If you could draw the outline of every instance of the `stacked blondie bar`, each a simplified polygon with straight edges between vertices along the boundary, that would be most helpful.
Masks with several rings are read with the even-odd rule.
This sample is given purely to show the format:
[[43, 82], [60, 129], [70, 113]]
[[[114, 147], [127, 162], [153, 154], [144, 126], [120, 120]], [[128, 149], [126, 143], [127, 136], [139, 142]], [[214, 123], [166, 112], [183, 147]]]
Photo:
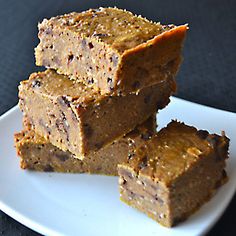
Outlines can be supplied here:
[[[228, 146], [228, 139], [224, 136], [210, 135], [205, 131], [198, 131], [193, 128], [174, 121], [161, 132], [156, 133], [156, 112], [168, 105], [170, 96], [176, 89], [175, 78], [182, 60], [181, 52], [187, 29], [186, 25], [178, 26], [155, 23], [126, 11], [115, 8], [98, 8], [79, 13], [72, 13], [43, 20], [39, 25], [39, 44], [35, 50], [36, 64], [48, 68], [44, 71], [31, 74], [28, 80], [22, 81], [19, 87], [19, 104], [23, 114], [23, 131], [14, 135], [17, 152], [21, 159], [21, 168], [30, 170], [117, 175], [119, 170], [120, 179], [121, 199], [133, 206], [145, 212], [163, 225], [170, 226], [185, 218], [211, 196], [214, 189], [226, 179], [224, 169]], [[192, 200], [187, 207], [183, 207], [183, 203], [189, 200], [187, 195], [195, 188], [205, 188], [205, 193], [200, 196], [189, 196]], [[198, 177], [201, 173], [212, 178], [203, 186]], [[185, 176], [192, 176], [196, 183], [192, 185], [191, 178], [185, 181]], [[175, 201], [183, 193], [180, 206]], [[186, 185], [183, 189], [177, 186], [183, 183]]]

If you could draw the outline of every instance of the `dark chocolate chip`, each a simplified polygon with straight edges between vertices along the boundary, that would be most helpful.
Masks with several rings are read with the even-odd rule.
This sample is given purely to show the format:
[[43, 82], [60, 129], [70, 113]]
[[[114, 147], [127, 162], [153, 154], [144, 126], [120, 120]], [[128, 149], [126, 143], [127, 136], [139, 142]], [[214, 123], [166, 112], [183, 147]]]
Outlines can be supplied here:
[[164, 203], [164, 201], [160, 198], [156, 196], [158, 195], [155, 195], [154, 199], [158, 202], [159, 202], [160, 205], [163, 205]]
[[71, 63], [74, 58], [74, 55], [72, 54], [71, 53], [68, 57], [68, 64]]
[[57, 98], [59, 104], [63, 106], [64, 108], [64, 106], [69, 107], [70, 107], [70, 102], [67, 98], [66, 96], [62, 96]]
[[145, 140], [145, 141], [149, 140], [152, 136], [151, 133], [147, 132], [146, 133], [142, 133], [141, 135], [141, 139]]
[[36, 80], [32, 81], [32, 87], [35, 88], [39, 88], [41, 86], [41, 82], [39, 80]]
[[108, 77], [107, 80], [107, 82], [109, 86], [110, 91], [113, 91], [114, 89], [113, 81], [112, 78]]
[[56, 159], [57, 158], [62, 162], [64, 162], [69, 159], [68, 155], [62, 154], [55, 154]]
[[56, 119], [56, 122], [55, 123], [58, 130], [59, 131], [63, 131], [64, 129], [63, 130], [63, 125], [60, 119]]
[[93, 84], [94, 83], [94, 79], [93, 78], [89, 78], [87, 81], [88, 84]]
[[128, 153], [128, 160], [130, 160], [134, 157], [134, 153]]
[[49, 116], [54, 119], [55, 117], [56, 119], [56, 115], [51, 113], [50, 112]]
[[147, 167], [147, 156], [144, 156], [141, 160], [141, 161], [138, 166], [140, 168], [138, 169], [143, 169]]
[[44, 167], [44, 171], [47, 172], [53, 172], [54, 170], [52, 166], [51, 165], [47, 165]]
[[84, 126], [84, 132], [87, 138], [91, 137], [93, 133], [93, 130], [89, 124], [84, 124], [83, 128]]
[[92, 43], [90, 43], [92, 42], [88, 43], [89, 48], [92, 49], [94, 47]]
[[62, 119], [65, 131], [68, 132], [68, 130], [70, 126], [68, 122], [67, 123], [67, 119], [63, 111], [62, 114]]
[[107, 37], [108, 35], [109, 34], [101, 33], [96, 33], [92, 35], [95, 37]]
[[71, 116], [73, 121], [78, 122], [76, 115], [72, 109], [71, 111]]
[[198, 137], [200, 137], [202, 139], [206, 139], [208, 137], [209, 133], [207, 131], [203, 130], [198, 130], [200, 131], [196, 131], [198, 132], [196, 133]]
[[125, 177], [120, 177], [119, 183], [123, 185], [124, 185], [128, 182], [123, 178]]
[[64, 113], [65, 112], [61, 112], [61, 116], [60, 119], [56, 119], [56, 126], [59, 131], [63, 131], [66, 136], [66, 139], [69, 143], [69, 129], [70, 127], [67, 121], [67, 119]]
[[46, 125], [42, 119], [39, 119], [39, 125], [43, 127], [46, 131], [48, 134], [49, 136], [51, 133], [51, 129]]
[[110, 83], [108, 84], [112, 83], [112, 79], [108, 77], [107, 79], [107, 83]]
[[117, 66], [118, 62], [118, 56], [115, 55], [117, 54], [113, 54], [110, 58], [110, 61], [114, 63], [112, 64], [115, 66]]

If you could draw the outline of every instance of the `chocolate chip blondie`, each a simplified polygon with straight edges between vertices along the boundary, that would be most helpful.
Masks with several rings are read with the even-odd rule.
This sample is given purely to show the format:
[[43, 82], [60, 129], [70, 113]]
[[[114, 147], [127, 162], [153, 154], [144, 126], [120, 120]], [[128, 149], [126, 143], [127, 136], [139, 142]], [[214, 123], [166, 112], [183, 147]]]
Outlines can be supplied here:
[[145, 213], [149, 216], [163, 225], [169, 227], [173, 226], [187, 218], [213, 196], [217, 188], [223, 184], [227, 179], [226, 173], [224, 169], [228, 155], [229, 140], [224, 134], [221, 136], [214, 134], [210, 134], [206, 131], [197, 129], [175, 121], [174, 121], [164, 128], [143, 145], [136, 147], [131, 147], [129, 155], [130, 157], [127, 163], [118, 165], [118, 168], [121, 200]]
[[50, 172], [49, 171], [69, 173], [85, 173], [109, 175], [117, 175], [117, 165], [128, 160], [129, 145], [134, 142], [138, 145], [149, 139], [156, 130], [156, 122], [155, 115], [154, 115], [125, 136], [102, 148], [95, 153], [90, 154], [86, 159], [82, 161], [74, 157], [74, 155], [68, 151], [64, 151], [52, 145], [49, 141], [35, 133], [28, 119], [24, 119], [24, 130], [15, 134], [15, 144], [18, 156], [20, 157], [20, 162], [21, 168], [30, 170]]
[[28, 80], [22, 81], [19, 87], [19, 101], [20, 107], [31, 123], [36, 133], [48, 140], [53, 144], [64, 151], [69, 151], [81, 160], [90, 153], [96, 151], [105, 146], [111, 143], [116, 139], [123, 136], [131, 131], [138, 125], [142, 123], [158, 110], [166, 106], [169, 102], [169, 97], [175, 89], [175, 83], [171, 78], [159, 84], [142, 89], [138, 94], [129, 94], [126, 96], [105, 96], [81, 83], [71, 80], [66, 76], [58, 74], [53, 70], [46, 70], [46, 71], [32, 74]]
[[155, 84], [164, 81], [171, 76], [174, 78], [181, 63], [181, 52], [187, 29], [187, 25], [176, 26], [172, 25], [163, 25], [149, 21], [141, 16], [137, 16], [128, 11], [115, 8], [104, 8], [100, 7], [79, 13], [74, 12], [60, 16], [53, 17], [49, 20], [45, 19], [38, 25], [39, 31], [38, 35], [40, 42], [35, 50], [36, 64], [47, 68], [56, 69], [58, 73], [64, 74], [98, 90], [103, 94], [112, 94], [125, 95], [129, 93], [135, 93], [141, 89]]

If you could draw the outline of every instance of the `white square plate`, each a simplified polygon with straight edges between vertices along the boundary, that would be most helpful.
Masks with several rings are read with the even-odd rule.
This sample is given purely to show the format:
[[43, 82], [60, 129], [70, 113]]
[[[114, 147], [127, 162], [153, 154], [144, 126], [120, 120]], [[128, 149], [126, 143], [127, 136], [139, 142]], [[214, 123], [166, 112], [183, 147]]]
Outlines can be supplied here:
[[145, 215], [119, 201], [119, 197], [117, 177], [112, 177], [82, 174], [76, 174], [40, 173], [24, 171], [19, 168], [19, 158], [16, 157], [16, 153], [14, 148], [13, 137], [14, 132], [21, 130], [21, 121], [22, 117], [21, 113], [17, 107], [15, 107], [3, 115], [0, 120], [0, 209], [18, 221], [24, 224], [38, 232], [47, 235], [65, 235], [104, 236], [157, 235], [174, 235], [178, 236], [191, 235], [199, 235], [208, 231], [222, 214], [232, 198], [236, 188], [236, 114], [215, 109], [199, 105], [172, 97], [170, 105], [158, 114], [158, 120], [159, 128], [163, 127], [173, 119], [177, 119], [191, 125], [214, 132], [219, 133], [225, 129], [227, 136], [231, 138], [230, 149], [230, 157], [227, 164], [227, 172], [229, 176], [229, 182], [218, 191], [212, 200], [207, 203], [197, 212], [186, 221], [171, 229], [165, 228], [159, 225]]

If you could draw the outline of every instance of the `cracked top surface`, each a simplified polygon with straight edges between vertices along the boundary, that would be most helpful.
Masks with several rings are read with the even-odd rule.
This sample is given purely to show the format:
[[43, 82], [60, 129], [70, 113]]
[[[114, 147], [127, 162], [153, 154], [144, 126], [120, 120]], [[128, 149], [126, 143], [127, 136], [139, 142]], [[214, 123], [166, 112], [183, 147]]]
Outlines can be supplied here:
[[209, 155], [214, 154], [215, 161], [222, 161], [227, 157], [228, 151], [229, 139], [224, 134], [221, 136], [214, 134], [210, 134], [204, 130], [198, 130], [195, 128], [173, 120], [167, 127], [163, 129], [142, 146], [130, 154], [131, 158], [129, 160], [127, 165], [140, 174], [149, 176], [158, 181], [162, 181], [167, 185], [190, 168], [193, 165], [201, 159]]
[[74, 12], [67, 14], [59, 16], [53, 17], [49, 20], [45, 19], [39, 25], [39, 31], [47, 31], [50, 33], [53, 28], [58, 28], [66, 32], [65, 30], [71, 31], [77, 34], [81, 37], [89, 37], [94, 39], [105, 43], [110, 45], [119, 52], [123, 52], [128, 49], [133, 48], [153, 38], [158, 35], [175, 27], [174, 25], [167, 25], [163, 26], [159, 23], [155, 23], [148, 20], [140, 16], [137, 16], [128, 11], [115, 8], [105, 8], [101, 7], [97, 9], [90, 9], [86, 11], [79, 13]]

